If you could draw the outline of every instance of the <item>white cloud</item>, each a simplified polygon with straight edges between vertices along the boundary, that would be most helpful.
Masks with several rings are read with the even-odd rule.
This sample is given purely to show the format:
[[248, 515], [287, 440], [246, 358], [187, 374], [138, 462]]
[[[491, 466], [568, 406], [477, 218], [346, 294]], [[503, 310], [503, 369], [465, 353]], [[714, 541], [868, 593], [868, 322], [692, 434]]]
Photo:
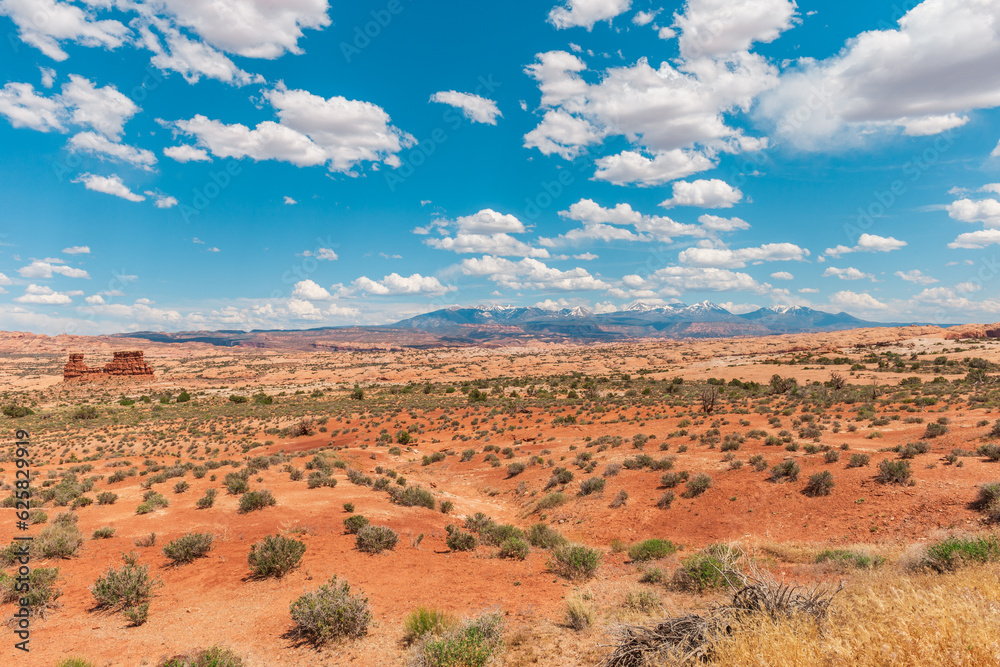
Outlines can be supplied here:
[[574, 27], [585, 27], [589, 32], [597, 22], [609, 20], [629, 10], [631, 5], [631, 0], [563, 0], [565, 6], [557, 6], [550, 11], [548, 19], [557, 29], [564, 29]]
[[154, 202], [155, 208], [168, 209], [178, 205], [178, 200], [174, 197], [150, 191], [144, 193], [155, 198]]
[[761, 308], [759, 305], [751, 303], [744, 303], [722, 302], [717, 304], [731, 313], [739, 315], [753, 312]]
[[253, 82], [263, 83], [263, 77], [252, 75], [239, 68], [224, 54], [201, 41], [189, 39], [167, 20], [157, 17], [150, 16], [143, 20], [137, 20], [136, 24], [140, 33], [140, 43], [152, 52], [151, 64], [161, 70], [178, 72], [189, 83], [197, 83], [203, 76], [236, 85], [243, 85]]
[[17, 271], [22, 277], [38, 279], [47, 279], [56, 274], [71, 278], [77, 278], [90, 279], [89, 275], [85, 270], [66, 266], [60, 262], [63, 261], [53, 258], [47, 258], [43, 260], [34, 260], [27, 266], [21, 268]]
[[[605, 208], [590, 199], [582, 199], [570, 206], [568, 210], [558, 212], [561, 217], [582, 222], [583, 226], [569, 231], [555, 238], [540, 238], [538, 243], [551, 247], [565, 243], [573, 243], [596, 240], [607, 242], [617, 240], [631, 242], [650, 242], [656, 240], [669, 244], [675, 236], [704, 236], [705, 232], [698, 226], [678, 223], [669, 217], [644, 215], [633, 209], [628, 203], [619, 203], [613, 208]], [[634, 231], [614, 225], [631, 225]]]
[[168, 147], [163, 150], [164, 155], [173, 159], [178, 162], [184, 163], [194, 161], [212, 161], [206, 150], [187, 145], [176, 146]]
[[303, 251], [300, 256], [309, 257], [314, 257], [319, 260], [328, 261], [334, 261], [339, 259], [338, 254], [332, 249], [320, 247], [314, 252], [310, 250]]
[[1000, 142], [998, 142], [997, 146], [991, 151], [990, 156], [993, 157], [1000, 157]]
[[218, 157], [244, 158], [285, 161], [300, 167], [327, 165], [330, 171], [347, 173], [362, 162], [382, 162], [391, 167], [400, 166], [399, 152], [415, 143], [415, 139], [392, 125], [388, 114], [378, 105], [337, 96], [325, 99], [303, 90], [290, 90], [280, 86], [264, 93], [264, 97], [275, 109], [280, 122], [264, 121], [252, 129], [240, 124], [228, 125], [199, 114], [191, 119], [173, 122], [174, 127], [197, 138], [199, 144]]
[[853, 247], [849, 247], [842, 245], [826, 249], [824, 254], [829, 257], [839, 257], [845, 254], [856, 252], [890, 252], [905, 247], [907, 243], [892, 237], [884, 237], [865, 233], [860, 236], [857, 244]]
[[594, 179], [608, 181], [616, 185], [625, 185], [634, 183], [643, 186], [658, 185], [713, 168], [716, 162], [699, 153], [677, 149], [656, 153], [651, 159], [635, 151], [626, 151], [599, 159], [595, 162], [596, 168]]
[[794, 275], [788, 272], [781, 271], [770, 274], [770, 278], [777, 280], [794, 280]]
[[[494, 233], [498, 232], [515, 233], [522, 233], [526, 231], [524, 225], [516, 216], [509, 214], [502, 214], [492, 209], [484, 209], [472, 215], [458, 217], [453, 223], [459, 231], [467, 233]], [[453, 224], [442, 220], [439, 225]]]
[[927, 0], [916, 5], [901, 18], [897, 29], [871, 30], [852, 38], [838, 54], [821, 62], [803, 57], [795, 70], [785, 71], [780, 87], [760, 100], [760, 115], [776, 125], [778, 134], [788, 138], [797, 147], [808, 150], [855, 144], [873, 131], [900, 128], [911, 136], [938, 133], [963, 125], [969, 118], [966, 112], [1000, 106], [1000, 29], [1000, 3], [995, 0]]
[[289, 196], [284, 196], [283, 201], [284, 205], [294, 205], [298, 204], [298, 201], [293, 198]]
[[738, 217], [728, 218], [729, 219], [709, 214], [703, 214], [698, 218], [698, 222], [707, 230], [713, 232], [722, 233], [733, 232], [739, 230], [750, 229], [750, 224]]
[[715, 57], [741, 51], [748, 51], [754, 42], [768, 43], [773, 41], [783, 32], [791, 28], [794, 24], [796, 6], [793, 0], [743, 0], [739, 2], [728, 0], [688, 0], [684, 12], [676, 17], [676, 26], [680, 31], [679, 47], [683, 58]]
[[455, 286], [444, 285], [436, 278], [432, 276], [425, 276], [415, 273], [407, 278], [396, 273], [391, 273], [379, 281], [363, 276], [353, 281], [352, 285], [359, 290], [374, 295], [419, 295], [438, 296], [457, 290]]
[[839, 291], [831, 296], [830, 303], [836, 307], [849, 311], [860, 312], [865, 312], [886, 310], [888, 306], [870, 295], [866, 293], [858, 293], [851, 291]]
[[685, 249], [679, 253], [679, 261], [690, 266], [726, 268], [742, 268], [748, 263], [754, 263], [772, 261], [802, 261], [809, 255], [809, 251], [791, 243], [770, 243], [761, 246], [734, 250], [726, 248], [708, 248], [696, 247]]
[[39, 49], [42, 53], [56, 61], [64, 61], [69, 57], [60, 46], [61, 41], [75, 42], [90, 47], [98, 46], [113, 49], [121, 45], [128, 35], [126, 26], [115, 20], [97, 20], [93, 14], [75, 5], [55, 0], [0, 0], [0, 15], [8, 15], [17, 26], [22, 41]]
[[729, 208], [740, 201], [743, 195], [741, 191], [718, 179], [696, 180], [692, 182], [681, 181], [673, 184], [673, 197], [660, 203], [660, 206], [668, 208], [676, 206], [691, 206], [703, 208]]
[[539, 125], [525, 135], [524, 147], [537, 148], [545, 155], [556, 154], [566, 159], [571, 159], [581, 154], [584, 148], [602, 139], [602, 133], [585, 119], [576, 117], [560, 109], [547, 111]]
[[873, 275], [865, 273], [853, 267], [849, 267], [842, 269], [830, 266], [822, 274], [823, 277], [836, 277], [842, 280], [874, 279]]
[[46, 88], [51, 88], [54, 84], [55, 79], [57, 75], [56, 71], [54, 69], [45, 67], [39, 67], [41, 76], [41, 85]]
[[441, 103], [461, 109], [466, 117], [474, 122], [492, 125], [497, 125], [497, 117], [503, 117], [495, 101], [477, 95], [458, 92], [453, 90], [438, 92], [432, 95], [430, 99], [431, 102]]
[[65, 254], [69, 254], [73, 255], [80, 254], [90, 254], [91, 251], [89, 246], [72, 246], [63, 249], [62, 252]]
[[747, 291], [759, 293], [767, 293], [772, 289], [768, 285], [759, 283], [748, 274], [719, 268], [705, 268], [689, 266], [669, 266], [654, 272], [653, 277], [669, 287], [674, 289], [677, 293], [707, 291], [723, 292], [736, 291]]
[[640, 11], [633, 16], [632, 23], [638, 26], [645, 26], [652, 22], [656, 17], [659, 12], [659, 10], [650, 12]]
[[93, 295], [85, 297], [85, 303], [89, 305], [104, 305], [105, 301], [103, 297], [98, 294]]
[[602, 289], [609, 287], [607, 283], [593, 276], [585, 269], [578, 267], [565, 271], [553, 268], [536, 259], [526, 258], [517, 262], [494, 256], [485, 255], [481, 258], [464, 259], [460, 267], [463, 273], [474, 276], [484, 276], [506, 288], [518, 290], [523, 289], [575, 291]]
[[33, 85], [26, 83], [7, 83], [0, 91], [0, 114], [6, 117], [14, 128], [27, 128], [43, 132], [53, 130], [59, 132], [65, 132], [62, 117], [64, 113], [64, 108], [57, 100], [36, 94]]
[[14, 301], [20, 303], [48, 305], [64, 305], [72, 303], [72, 299], [67, 294], [55, 291], [51, 288], [47, 286], [41, 286], [33, 284], [29, 284], [24, 295], [15, 298]]
[[958, 200], [948, 205], [947, 210], [950, 217], [958, 221], [971, 223], [980, 222], [990, 228], [1000, 228], [1000, 201], [989, 198], [977, 201], [966, 199]]
[[925, 275], [918, 269], [914, 269], [909, 271], [897, 271], [893, 274], [905, 281], [923, 285], [933, 284], [939, 282], [938, 280], [932, 277]]
[[326, 289], [311, 280], [307, 279], [296, 283], [292, 293], [293, 297], [310, 301], [328, 301], [333, 299], [332, 294]]
[[71, 121], [78, 125], [88, 126], [111, 139], [119, 139], [125, 123], [140, 110], [130, 99], [121, 93], [112, 85], [97, 88], [93, 82], [81, 76], [70, 75], [70, 81], [63, 85], [59, 98], [69, 112]]
[[425, 244], [436, 249], [446, 250], [462, 254], [469, 254], [490, 253], [501, 256], [537, 257], [544, 258], [549, 257], [549, 252], [543, 248], [535, 248], [505, 233], [500, 232], [488, 235], [484, 234], [470, 234], [458, 233], [454, 237], [430, 238], [425, 240]]
[[103, 135], [88, 131], [75, 134], [69, 141], [69, 148], [73, 151], [87, 152], [102, 157], [107, 157], [131, 164], [142, 169], [149, 171], [157, 161], [155, 155], [150, 151], [110, 141]]
[[595, 260], [599, 258], [599, 256], [589, 252], [573, 255], [573, 259], [584, 261], [591, 261]]
[[99, 192], [119, 197], [134, 202], [140, 202], [145, 200], [144, 196], [134, 193], [124, 184], [119, 176], [113, 175], [106, 177], [88, 173], [84, 173], [72, 181], [75, 183], [83, 183], [88, 190]]
[[1000, 229], [987, 229], [974, 232], [961, 234], [952, 242], [947, 245], [952, 249], [976, 249], [983, 248], [992, 244], [1000, 244]]

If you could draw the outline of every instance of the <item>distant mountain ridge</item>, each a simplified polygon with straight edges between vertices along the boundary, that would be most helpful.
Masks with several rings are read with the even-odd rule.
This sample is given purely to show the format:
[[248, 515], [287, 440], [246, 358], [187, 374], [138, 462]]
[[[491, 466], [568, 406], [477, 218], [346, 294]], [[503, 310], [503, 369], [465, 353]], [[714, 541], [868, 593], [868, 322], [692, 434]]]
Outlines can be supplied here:
[[645, 338], [711, 338], [823, 332], [862, 328], [909, 326], [905, 323], [884, 323], [865, 321], [843, 312], [834, 314], [799, 306], [773, 306], [738, 315], [708, 300], [692, 305], [683, 304], [655, 305], [639, 302], [620, 310], [599, 313], [583, 307], [554, 310], [527, 306], [486, 305], [470, 307], [454, 306], [411, 317], [392, 324], [377, 326], [322, 327], [302, 330], [231, 330], [184, 332], [130, 332], [115, 336], [171, 343], [198, 342], [221, 346], [342, 350], [402, 347], [421, 348], [459, 345], [480, 346], [497, 346], [535, 341], [584, 343], [621, 341]]

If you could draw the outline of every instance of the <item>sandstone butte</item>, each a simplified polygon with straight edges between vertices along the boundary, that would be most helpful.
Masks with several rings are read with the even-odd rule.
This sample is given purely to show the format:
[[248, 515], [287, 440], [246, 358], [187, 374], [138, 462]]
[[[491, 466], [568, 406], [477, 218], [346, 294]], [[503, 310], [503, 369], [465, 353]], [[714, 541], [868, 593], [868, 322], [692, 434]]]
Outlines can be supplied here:
[[83, 353], [73, 353], [69, 355], [69, 360], [63, 370], [64, 381], [94, 379], [112, 377], [153, 377], [153, 369], [143, 360], [143, 351], [124, 351], [120, 352], [114, 352], [112, 361], [101, 368], [93, 368], [86, 365], [83, 361], [84, 357]]

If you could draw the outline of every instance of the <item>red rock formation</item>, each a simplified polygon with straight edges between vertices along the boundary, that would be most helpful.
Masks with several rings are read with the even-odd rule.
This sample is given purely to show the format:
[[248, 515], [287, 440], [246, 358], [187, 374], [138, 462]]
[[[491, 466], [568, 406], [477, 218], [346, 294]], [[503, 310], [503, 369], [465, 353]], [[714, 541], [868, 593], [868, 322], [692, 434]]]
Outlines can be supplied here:
[[153, 370], [144, 360], [142, 351], [114, 352], [113, 360], [102, 368], [90, 368], [83, 361], [84, 355], [79, 353], [70, 354], [69, 359], [64, 368], [64, 381], [79, 379], [93, 379], [112, 376], [153, 377]]

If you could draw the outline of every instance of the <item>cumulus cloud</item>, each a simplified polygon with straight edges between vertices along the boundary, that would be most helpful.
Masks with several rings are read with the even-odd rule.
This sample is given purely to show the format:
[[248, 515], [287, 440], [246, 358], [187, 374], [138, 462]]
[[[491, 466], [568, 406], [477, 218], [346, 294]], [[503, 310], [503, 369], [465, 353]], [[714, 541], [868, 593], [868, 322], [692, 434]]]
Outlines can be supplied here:
[[415, 228], [414, 233], [425, 235], [436, 229], [442, 238], [427, 238], [423, 243], [434, 248], [464, 254], [475, 254], [486, 253], [502, 256], [534, 257], [543, 258], [549, 257], [549, 252], [543, 248], [536, 248], [512, 236], [526, 231], [524, 224], [514, 215], [500, 213], [492, 209], [484, 209], [474, 214], [459, 217], [454, 220], [443, 219], [434, 221], [428, 228]]
[[[899, 21], [898, 28], [867, 31], [850, 40], [837, 55], [820, 61], [805, 58], [783, 76], [779, 87], [762, 98], [759, 108], [760, 116], [776, 126], [777, 133], [801, 149], [811, 150], [855, 143], [871, 131], [897, 128], [912, 136], [936, 134], [964, 125], [969, 119], [967, 112], [1000, 106], [1000, 70], [995, 66], [1000, 57], [1000, 3], [996, 0], [927, 0], [914, 6]], [[802, 109], [813, 110], [803, 118]]]
[[609, 20], [629, 10], [631, 6], [631, 0], [563, 0], [563, 5], [554, 7], [548, 15], [549, 22], [559, 29], [564, 29], [574, 27], [585, 27], [589, 32], [597, 22]]
[[738, 3], [727, 0], [688, 0], [684, 12], [676, 17], [675, 27], [680, 31], [679, 43], [681, 55], [686, 58], [714, 57], [747, 50], [756, 42], [767, 43], [771, 42], [794, 25], [796, 5], [793, 0], [744, 0]]
[[72, 246], [62, 249], [63, 254], [69, 254], [73, 255], [80, 254], [90, 254], [91, 251], [89, 246]]
[[659, 12], [659, 10], [650, 12], [640, 11], [635, 14], [632, 19], [633, 24], [640, 26], [645, 26], [652, 22], [656, 17]]
[[936, 279], [926, 275], [917, 269], [915, 269], [908, 271], [897, 271], [893, 274], [905, 281], [915, 283], [921, 285], [926, 285], [940, 282]]
[[[38, 49], [45, 55], [57, 61], [65, 61], [69, 56], [61, 47], [61, 42], [74, 42], [90, 47], [118, 48], [128, 36], [128, 28], [117, 20], [97, 20], [94, 13], [72, 4], [55, 0], [0, 0], [0, 15], [7, 15], [17, 25], [21, 41]], [[98, 2], [87, 3], [100, 6]]]
[[319, 260], [330, 261], [334, 261], [339, 259], [338, 254], [332, 249], [320, 247], [315, 251], [307, 250], [300, 254], [305, 257], [314, 257]]
[[155, 156], [151, 151], [134, 147], [111, 141], [104, 136], [94, 132], [82, 132], [71, 137], [68, 145], [71, 151], [86, 152], [101, 158], [108, 158], [124, 162], [145, 170], [150, 171], [157, 161]]
[[175, 197], [152, 191], [146, 191], [145, 194], [154, 198], [154, 204], [157, 208], [164, 209], [168, 209], [178, 205], [178, 201]]
[[293, 198], [289, 196], [284, 196], [283, 199], [283, 203], [286, 205], [294, 205], [298, 204], [298, 201]]
[[977, 201], [966, 199], [957, 200], [946, 207], [950, 218], [963, 222], [974, 223], [979, 222], [990, 228], [1000, 228], [1000, 201], [988, 198]]
[[596, 168], [594, 179], [607, 181], [617, 185], [636, 184], [642, 186], [652, 186], [668, 182], [713, 168], [716, 164], [713, 160], [700, 153], [678, 149], [656, 153], [651, 159], [636, 151], [626, 151], [599, 159], [595, 162]]
[[865, 273], [853, 267], [848, 267], [844, 269], [833, 267], [829, 267], [822, 273], [823, 277], [836, 277], [842, 280], [874, 279], [873, 275]]
[[332, 294], [326, 289], [311, 280], [307, 279], [299, 282], [295, 284], [292, 294], [293, 297], [310, 301], [328, 301], [333, 299]]
[[987, 229], [974, 232], [960, 234], [954, 241], [948, 244], [948, 247], [954, 249], [977, 249], [986, 247], [992, 244], [1000, 244], [1000, 229]]
[[690, 206], [704, 208], [730, 208], [741, 200], [743, 195], [741, 191], [718, 179], [696, 180], [692, 182], [681, 181], [673, 184], [673, 197], [660, 203], [661, 207]]
[[64, 132], [63, 118], [65, 114], [65, 108], [59, 101], [36, 93], [34, 87], [27, 83], [7, 83], [0, 91], [0, 113], [16, 128], [27, 128], [43, 132], [55, 131]]
[[100, 176], [88, 173], [84, 173], [71, 182], [82, 183], [89, 190], [104, 193], [125, 199], [134, 202], [141, 202], [145, 200], [144, 196], [134, 193], [126, 186], [118, 175], [104, 176]]
[[703, 214], [697, 219], [703, 228], [711, 232], [721, 233], [725, 233], [748, 229], [750, 228], [750, 224], [738, 217], [728, 218], [723, 218], [718, 216], [707, 214]]
[[592, 275], [586, 270], [580, 267], [564, 271], [550, 267], [537, 259], [526, 258], [516, 262], [500, 257], [485, 255], [480, 258], [473, 258], [462, 260], [461, 269], [464, 274], [474, 276], [484, 276], [504, 287], [517, 290], [524, 289], [574, 291], [583, 291], [608, 288], [608, 284]]
[[830, 299], [830, 303], [834, 306], [850, 312], [865, 312], [886, 310], [889, 307], [884, 303], [866, 293], [859, 293], [845, 290], [833, 294]]
[[25, 294], [14, 299], [18, 303], [49, 305], [64, 305], [72, 303], [72, 300], [68, 294], [54, 291], [53, 289], [47, 286], [41, 286], [34, 284], [29, 284], [26, 289]]
[[461, 110], [466, 117], [474, 122], [492, 125], [497, 125], [497, 117], [503, 117], [495, 101], [477, 95], [458, 92], [453, 90], [438, 92], [432, 95], [429, 101], [449, 105]]
[[165, 156], [169, 157], [178, 162], [184, 163], [193, 161], [200, 162], [202, 161], [207, 162], [212, 161], [206, 150], [187, 145], [181, 145], [164, 148], [163, 152]]
[[742, 268], [748, 263], [755, 263], [771, 261], [802, 261], [809, 255], [809, 251], [791, 243], [771, 243], [756, 247], [737, 249], [692, 247], [679, 252], [679, 262], [690, 266], [726, 268]]
[[860, 236], [856, 245], [852, 247], [841, 245], [826, 249], [824, 253], [825, 256], [837, 258], [845, 254], [857, 252], [890, 252], [905, 247], [907, 243], [892, 237], [884, 237], [865, 233]]
[[245, 85], [252, 82], [264, 83], [263, 77], [252, 75], [241, 69], [229, 58], [218, 50], [201, 41], [188, 38], [168, 20], [160, 17], [148, 15], [136, 21], [140, 35], [139, 42], [152, 53], [151, 64], [161, 70], [178, 72], [189, 83], [197, 83], [203, 76], [234, 85]]
[[777, 280], [793, 280], [795, 275], [785, 271], [781, 271], [770, 274], [770, 278]]
[[37, 279], [47, 279], [56, 274], [71, 278], [78, 278], [89, 279], [90, 275], [85, 270], [71, 267], [65, 265], [62, 260], [55, 258], [47, 258], [40, 260], [34, 260], [27, 266], [18, 269], [18, 273], [23, 277]]
[[280, 86], [263, 94], [276, 112], [279, 122], [263, 121], [253, 129], [241, 124], [226, 124], [199, 114], [190, 119], [173, 122], [173, 127], [196, 138], [199, 144], [218, 158], [250, 158], [256, 161], [273, 160], [287, 162], [300, 167], [326, 165], [330, 171], [348, 173], [362, 162], [383, 163], [391, 167], [400, 166], [399, 151], [416, 143], [413, 137], [393, 126], [387, 113], [375, 104], [336, 96], [326, 99], [304, 90], [290, 90]]
[[444, 285], [436, 278], [432, 276], [423, 276], [417, 273], [407, 277], [402, 276], [396, 273], [392, 273], [379, 280], [373, 280], [363, 276], [353, 281], [352, 284], [356, 289], [371, 295], [415, 295], [438, 296], [458, 290], [454, 286]]
[[[555, 238], [539, 238], [540, 244], [552, 247], [563, 244], [598, 240], [608, 242], [616, 240], [631, 242], [650, 242], [656, 240], [669, 244], [675, 236], [705, 236], [704, 230], [697, 226], [678, 223], [667, 216], [655, 216], [645, 215], [635, 210], [627, 203], [619, 203], [613, 208], [606, 208], [589, 199], [580, 199], [567, 210], [558, 212], [561, 217], [583, 223], [582, 227], [573, 229]], [[627, 229], [619, 225], [628, 225], [633, 229]]]
[[670, 287], [677, 293], [706, 291], [721, 292], [736, 292], [747, 291], [759, 293], [768, 293], [773, 289], [767, 284], [759, 283], [748, 274], [720, 268], [708, 268], [689, 266], [672, 266], [657, 270], [653, 275], [653, 278]]

